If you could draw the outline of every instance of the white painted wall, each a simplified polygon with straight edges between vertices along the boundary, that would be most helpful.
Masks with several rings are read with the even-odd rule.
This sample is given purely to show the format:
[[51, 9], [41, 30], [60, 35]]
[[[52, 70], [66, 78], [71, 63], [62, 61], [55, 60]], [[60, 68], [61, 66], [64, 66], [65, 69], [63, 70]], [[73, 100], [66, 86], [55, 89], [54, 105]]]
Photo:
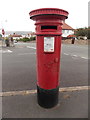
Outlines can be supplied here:
[[23, 37], [13, 37], [14, 40], [22, 38]]
[[74, 34], [74, 31], [72, 30], [62, 30], [62, 37], [68, 37], [66, 36]]

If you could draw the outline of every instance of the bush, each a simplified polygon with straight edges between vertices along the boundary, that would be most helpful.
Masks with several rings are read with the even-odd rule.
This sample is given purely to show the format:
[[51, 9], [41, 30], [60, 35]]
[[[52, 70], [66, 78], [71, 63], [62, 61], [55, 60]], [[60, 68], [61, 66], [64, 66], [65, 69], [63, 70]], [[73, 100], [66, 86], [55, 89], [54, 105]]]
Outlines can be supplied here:
[[30, 39], [25, 37], [26, 38], [19, 39], [19, 41], [21, 41], [25, 42], [30, 41]]
[[25, 38], [19, 39], [19, 41], [23, 41], [24, 42], [36, 40], [36, 37], [30, 37], [30, 39], [26, 37]]
[[77, 38], [79, 36], [87, 36], [87, 30], [81, 29], [82, 30], [77, 30], [76, 33]]
[[90, 29], [88, 29], [88, 37], [86, 38], [90, 39]]
[[88, 28], [80, 28], [75, 31], [75, 34], [77, 37], [82, 36], [86, 36], [89, 40], [90, 38], [90, 27]]

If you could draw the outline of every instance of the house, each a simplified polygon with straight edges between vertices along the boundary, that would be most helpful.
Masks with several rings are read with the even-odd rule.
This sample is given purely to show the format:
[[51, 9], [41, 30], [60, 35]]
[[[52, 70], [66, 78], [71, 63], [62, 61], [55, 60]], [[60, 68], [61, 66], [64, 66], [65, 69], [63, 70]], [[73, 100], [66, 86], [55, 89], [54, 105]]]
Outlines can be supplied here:
[[32, 32], [28, 34], [28, 37], [35, 37], [35, 35], [36, 37], [35, 32]]
[[70, 26], [64, 22], [63, 21], [62, 30], [62, 38], [65, 38], [69, 35], [73, 35], [74, 33], [74, 29]]
[[22, 38], [22, 35], [19, 35], [15, 33], [14, 34], [9, 36], [13, 37], [13, 39], [16, 39], [14, 40]]

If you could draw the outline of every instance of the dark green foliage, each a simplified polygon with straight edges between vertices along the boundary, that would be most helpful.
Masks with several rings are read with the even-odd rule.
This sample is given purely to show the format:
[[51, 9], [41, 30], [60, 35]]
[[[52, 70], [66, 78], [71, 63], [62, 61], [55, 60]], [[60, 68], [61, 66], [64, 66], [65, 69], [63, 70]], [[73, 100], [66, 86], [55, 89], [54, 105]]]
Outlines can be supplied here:
[[2, 37], [1, 33], [0, 36], [1, 37]]
[[77, 37], [82, 36], [86, 36], [89, 40], [90, 38], [90, 27], [86, 28], [87, 27], [83, 28], [80, 28], [75, 31], [75, 34]]
[[88, 39], [90, 39], [90, 27], [88, 30]]
[[21, 41], [26, 42], [36, 40], [36, 37], [30, 37], [30, 39], [26, 37], [18, 40]]

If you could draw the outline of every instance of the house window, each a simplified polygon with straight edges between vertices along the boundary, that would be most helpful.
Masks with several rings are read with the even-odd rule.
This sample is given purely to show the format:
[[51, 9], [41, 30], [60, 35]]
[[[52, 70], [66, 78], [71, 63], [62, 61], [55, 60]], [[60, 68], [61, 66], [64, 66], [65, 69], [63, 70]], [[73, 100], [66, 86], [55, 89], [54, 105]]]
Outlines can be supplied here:
[[65, 30], [62, 30], [62, 33], [65, 33]]
[[67, 33], [69, 33], [69, 30], [67, 30]]

